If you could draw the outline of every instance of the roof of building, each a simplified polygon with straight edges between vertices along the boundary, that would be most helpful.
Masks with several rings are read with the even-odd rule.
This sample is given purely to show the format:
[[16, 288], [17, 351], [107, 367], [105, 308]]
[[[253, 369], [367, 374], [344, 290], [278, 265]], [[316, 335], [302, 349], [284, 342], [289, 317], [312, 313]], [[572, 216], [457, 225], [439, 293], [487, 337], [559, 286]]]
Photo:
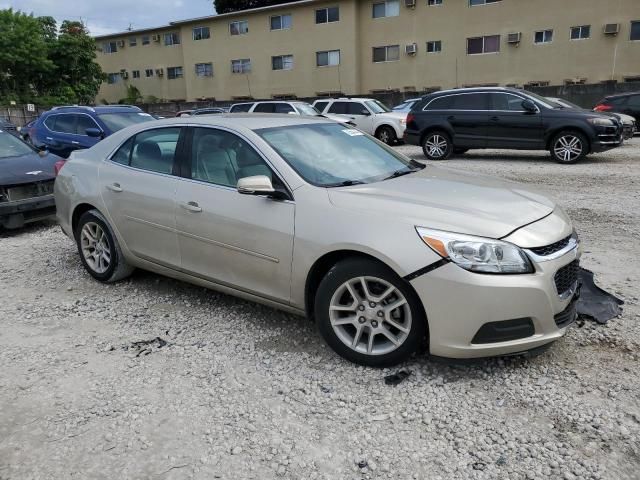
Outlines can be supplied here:
[[140, 29], [135, 29], [96, 36], [93, 38], [97, 40], [125, 36], [129, 36], [135, 34], [146, 33], [159, 30], [164, 30], [185, 24], [202, 22], [222, 18], [228, 18], [242, 16], [255, 13], [290, 7], [296, 7], [319, 2], [325, 0], [300, 0], [291, 2], [243, 10], [221, 14], [217, 14], [209, 16], [198, 17], [170, 22], [165, 25]]

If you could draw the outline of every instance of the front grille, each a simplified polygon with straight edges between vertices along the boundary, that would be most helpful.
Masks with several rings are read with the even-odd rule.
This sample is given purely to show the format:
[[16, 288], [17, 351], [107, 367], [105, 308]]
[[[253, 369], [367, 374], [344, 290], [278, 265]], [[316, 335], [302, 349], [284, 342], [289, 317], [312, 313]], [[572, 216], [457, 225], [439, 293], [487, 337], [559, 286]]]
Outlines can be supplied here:
[[10, 187], [6, 189], [6, 196], [8, 201], [18, 201], [36, 197], [39, 197], [52, 194], [54, 189], [54, 180], [50, 180], [48, 181], [40, 182]]
[[578, 279], [579, 271], [579, 261], [577, 259], [558, 270], [555, 275], [554, 278], [556, 289], [560, 296], [566, 295], [575, 285]]
[[539, 256], [546, 256], [551, 255], [563, 249], [568, 245], [570, 240], [572, 236], [570, 235], [565, 238], [559, 241], [552, 244], [546, 246], [540, 247], [531, 248], [530, 250], [534, 253]]
[[554, 316], [555, 322], [558, 328], [564, 328], [568, 326], [576, 320], [577, 316], [577, 298], [573, 298], [575, 299], [569, 304], [565, 310]]

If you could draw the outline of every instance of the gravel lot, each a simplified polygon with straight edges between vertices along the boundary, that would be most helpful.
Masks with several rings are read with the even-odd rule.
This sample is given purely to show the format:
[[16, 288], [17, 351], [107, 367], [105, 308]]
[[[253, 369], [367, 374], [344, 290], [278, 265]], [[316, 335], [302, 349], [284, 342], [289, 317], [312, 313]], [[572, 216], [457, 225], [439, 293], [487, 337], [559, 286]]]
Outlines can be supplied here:
[[[573, 218], [586, 247], [582, 265], [595, 271], [598, 284], [626, 299], [624, 315], [605, 326], [577, 325], [546, 353], [533, 359], [492, 359], [465, 366], [435, 363], [422, 354], [403, 366], [413, 374], [397, 387], [385, 386], [384, 376], [397, 371], [360, 368], [343, 361], [324, 346], [311, 323], [267, 308], [140, 271], [129, 280], [109, 287], [95, 282], [82, 269], [73, 243], [53, 224], [33, 226], [17, 232], [0, 233], [0, 480], [81, 478], [242, 479], [419, 479], [640, 478], [640, 408], [639, 333], [640, 137], [614, 151], [593, 156], [575, 166], [553, 164], [544, 153], [474, 152], [442, 163], [452, 168], [495, 175], [537, 186], [557, 198]], [[422, 160], [420, 149], [401, 145], [402, 152]], [[146, 347], [133, 342], [162, 338]]]

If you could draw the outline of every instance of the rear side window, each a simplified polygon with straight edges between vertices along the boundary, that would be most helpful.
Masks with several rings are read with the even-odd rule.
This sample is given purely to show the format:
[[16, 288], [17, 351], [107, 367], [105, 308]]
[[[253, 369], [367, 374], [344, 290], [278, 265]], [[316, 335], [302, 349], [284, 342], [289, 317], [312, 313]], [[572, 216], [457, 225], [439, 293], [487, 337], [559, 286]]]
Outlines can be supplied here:
[[129, 166], [153, 172], [168, 174], [172, 174], [175, 156], [181, 128], [162, 128], [143, 132], [135, 136], [133, 140], [133, 144], [130, 153], [130, 159]]
[[275, 104], [269, 103], [260, 103], [255, 106], [255, 107], [253, 111], [255, 113], [273, 113], [275, 110]]
[[604, 101], [607, 103], [616, 106], [622, 106], [627, 104], [627, 101], [629, 97], [620, 97], [616, 98], [612, 98]]
[[123, 165], [129, 165], [130, 161], [131, 153], [132, 146], [134, 141], [134, 137], [132, 137], [120, 147], [115, 154], [111, 158], [112, 161]]
[[230, 112], [230, 113], [247, 112], [250, 110], [253, 104], [251, 103], [246, 103], [244, 104], [238, 104], [231, 107]]
[[336, 101], [338, 102], [333, 102], [333, 103], [329, 108], [328, 113], [337, 114], [347, 114], [348, 112], [349, 106], [349, 102]]
[[640, 95], [636, 95], [628, 97], [627, 105], [630, 107], [635, 108], [640, 108]]
[[454, 96], [445, 96], [443, 97], [439, 97], [433, 100], [427, 105], [426, 110], [447, 110], [452, 109], [453, 106]]
[[329, 102], [325, 101], [315, 102], [314, 106], [319, 112], [323, 112], [323, 111]]

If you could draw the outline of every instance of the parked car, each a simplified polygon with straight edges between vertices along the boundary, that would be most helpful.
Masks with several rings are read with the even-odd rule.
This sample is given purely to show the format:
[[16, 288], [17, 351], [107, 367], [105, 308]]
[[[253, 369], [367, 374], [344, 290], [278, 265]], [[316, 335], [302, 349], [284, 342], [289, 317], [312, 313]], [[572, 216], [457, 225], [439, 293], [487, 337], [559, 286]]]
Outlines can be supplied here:
[[0, 117], [0, 130], [4, 131], [10, 134], [15, 136], [19, 136], [17, 128], [13, 123], [6, 118], [2, 117]]
[[399, 112], [407, 114], [411, 111], [411, 109], [415, 103], [422, 99], [420, 98], [410, 98], [395, 106], [390, 110], [393, 112]]
[[18, 129], [18, 132], [21, 139], [28, 143], [31, 143], [31, 131], [34, 126], [37, 119], [35, 119], [30, 121], [23, 126]]
[[608, 96], [598, 102], [594, 108], [594, 111], [601, 112], [613, 112], [626, 114], [634, 117], [637, 125], [640, 125], [640, 92], [633, 92]]
[[366, 365], [379, 366], [399, 363], [424, 344], [434, 356], [462, 358], [512, 354], [542, 347], [561, 337], [574, 320], [580, 246], [569, 217], [552, 200], [521, 185], [419, 164], [357, 130], [318, 116], [232, 114], [157, 121], [116, 133], [88, 151], [75, 152], [56, 178], [55, 191], [60, 226], [77, 244], [82, 265], [97, 281], [112, 282], [125, 278], [137, 267], [262, 303], [314, 319], [327, 343], [344, 358]]
[[340, 116], [328, 114], [322, 114], [316, 110], [313, 106], [306, 102], [298, 101], [259, 101], [255, 102], [245, 102], [232, 105], [229, 110], [230, 113], [275, 113], [301, 115], [325, 117], [340, 123], [344, 123], [355, 126], [353, 122], [346, 120]]
[[406, 114], [401, 112], [393, 112], [382, 103], [377, 100], [368, 98], [341, 98], [337, 99], [321, 99], [314, 101], [313, 106], [324, 115], [332, 115], [346, 121], [352, 122], [362, 131], [374, 136], [384, 143], [392, 144], [403, 137], [406, 124]]
[[221, 108], [217, 107], [209, 107], [207, 108], [201, 108], [193, 110], [194, 111], [190, 114], [195, 116], [200, 115], [218, 114], [225, 113], [225, 110]]
[[53, 194], [53, 189], [55, 174], [55, 164], [62, 160], [55, 155], [45, 152], [39, 152], [19, 138], [4, 131], [0, 131], [0, 227], [11, 229], [20, 228], [26, 223], [38, 221], [55, 215], [55, 204]]
[[421, 101], [416, 103], [407, 117], [406, 143], [422, 146], [425, 157], [434, 160], [442, 160], [450, 157], [452, 153], [463, 153], [469, 149], [484, 148], [538, 150], [549, 150], [553, 159], [560, 163], [571, 164], [580, 160], [590, 153], [604, 151], [622, 145], [622, 126], [617, 120], [597, 113], [563, 108], [534, 93], [509, 88], [485, 87], [443, 91], [426, 95]]
[[39, 117], [31, 131], [31, 141], [36, 148], [45, 149], [64, 158], [68, 157], [72, 151], [89, 148], [108, 136], [128, 126], [136, 124], [156, 120], [150, 115], [143, 112], [139, 107], [124, 105], [90, 106], [70, 106], [56, 107], [44, 113]]
[[[623, 127], [623, 138], [628, 139], [632, 138], [636, 132], [636, 122], [634, 117], [624, 114], [612, 112], [598, 112], [616, 118], [621, 122]], [[545, 97], [549, 100], [565, 108], [580, 110], [587, 110], [580, 106], [564, 99], [553, 97]]]

